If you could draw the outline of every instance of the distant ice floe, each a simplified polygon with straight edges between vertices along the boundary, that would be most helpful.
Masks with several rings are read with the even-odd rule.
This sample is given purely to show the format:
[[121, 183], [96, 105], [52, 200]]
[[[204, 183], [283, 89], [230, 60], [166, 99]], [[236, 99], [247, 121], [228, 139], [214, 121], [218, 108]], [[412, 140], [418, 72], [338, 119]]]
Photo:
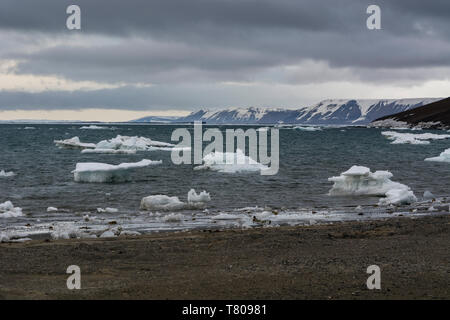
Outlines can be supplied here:
[[46, 211], [49, 212], [57, 212], [58, 210], [58, 208], [54, 207], [48, 207]]
[[231, 152], [227, 152], [223, 153], [218, 151], [208, 154], [203, 157], [203, 165], [198, 166], [193, 168], [195, 170], [202, 170], [206, 169], [223, 173], [253, 172], [259, 172], [263, 170], [268, 170], [268, 167], [258, 162], [247, 156], [238, 148], [235, 153]]
[[77, 182], [105, 183], [112, 182], [122, 182], [129, 181], [130, 175], [131, 172], [137, 169], [143, 168], [148, 166], [161, 164], [162, 160], [154, 161], [145, 159], [135, 163], [122, 163], [118, 165], [114, 165], [103, 163], [76, 163], [76, 169], [72, 172], [74, 175], [74, 180]]
[[87, 126], [83, 126], [78, 129], [85, 130], [112, 130], [115, 128], [104, 126], [91, 125]]
[[295, 129], [296, 129], [304, 131], [322, 131], [322, 128], [318, 127], [310, 126], [296, 126], [292, 128]]
[[160, 195], [154, 195], [146, 197], [142, 199], [140, 207], [142, 210], [159, 211], [173, 211], [187, 209], [201, 209], [206, 207], [207, 202], [210, 202], [211, 200], [210, 194], [203, 190], [200, 194], [197, 194], [195, 190], [191, 189], [188, 193], [187, 199], [188, 199], [187, 203], [180, 201], [178, 197], [174, 196]]
[[427, 133], [419, 134], [407, 133], [403, 133], [391, 131], [385, 131], [381, 133], [392, 141], [391, 144], [427, 144], [431, 143], [427, 140], [437, 140], [446, 139], [450, 138], [450, 135], [446, 134], [439, 134]]
[[112, 149], [100, 149], [97, 148], [93, 149], [85, 149], [81, 151], [81, 153], [86, 154], [135, 154], [136, 152], [136, 150]]
[[19, 207], [14, 207], [13, 203], [11, 201], [7, 201], [5, 202], [0, 204], [0, 218], [11, 218], [16, 217], [23, 216], [22, 209]]
[[61, 140], [54, 140], [54, 142], [59, 148], [74, 149], [92, 149], [96, 148], [96, 144], [92, 143], [84, 143], [80, 141], [79, 137], [75, 136], [75, 137], [69, 139]]
[[358, 195], [381, 196], [387, 197], [380, 199], [379, 204], [381, 205], [392, 204], [398, 205], [405, 204], [409, 204], [417, 201], [417, 199], [408, 186], [400, 183], [391, 181], [390, 179], [393, 175], [388, 171], [377, 171], [372, 173], [369, 168], [361, 166], [352, 166], [348, 171], [341, 173], [341, 175], [337, 177], [332, 177], [327, 180], [334, 182], [333, 188], [329, 191], [329, 195]]
[[24, 130], [33, 130], [37, 128], [34, 127], [24, 127]]
[[436, 157], [426, 158], [425, 161], [443, 162], [449, 162], [450, 164], [450, 148], [448, 149], [447, 149], [438, 156]]
[[0, 177], [11, 177], [15, 176], [15, 173], [11, 171], [9, 172], [7, 172], [3, 170], [1, 170], [0, 173]]

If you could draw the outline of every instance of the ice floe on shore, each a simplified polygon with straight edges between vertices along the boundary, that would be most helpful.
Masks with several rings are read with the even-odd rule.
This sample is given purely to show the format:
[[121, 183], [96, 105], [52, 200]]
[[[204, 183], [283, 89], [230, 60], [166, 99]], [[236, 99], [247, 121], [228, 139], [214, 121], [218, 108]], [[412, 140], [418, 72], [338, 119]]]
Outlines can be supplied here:
[[157, 195], [153, 195], [145, 197], [141, 200], [140, 208], [143, 210], [158, 211], [158, 210], [165, 211], [172, 211], [194, 209], [201, 209], [205, 207], [207, 203], [211, 201], [210, 194], [205, 191], [201, 191], [198, 195], [195, 190], [191, 189], [188, 193], [187, 198], [187, 203], [181, 201], [177, 196]]
[[75, 137], [69, 139], [61, 140], [54, 140], [54, 142], [59, 148], [72, 149], [92, 149], [96, 148], [96, 144], [92, 143], [85, 143], [80, 141], [79, 137], [75, 136]]
[[408, 133], [404, 133], [392, 131], [385, 131], [381, 133], [392, 141], [391, 144], [430, 144], [429, 140], [437, 140], [446, 139], [450, 138], [450, 134], [440, 134], [426, 133], [418, 134]]
[[239, 149], [237, 149], [236, 152], [224, 152], [226, 153], [215, 151], [217, 152], [210, 153], [203, 157], [203, 165], [198, 166], [193, 168], [195, 170], [208, 170], [217, 171], [223, 173], [251, 172], [259, 172], [263, 170], [268, 170], [268, 167], [258, 162], [247, 156]]
[[15, 176], [15, 173], [11, 171], [7, 172], [5, 170], [1, 170], [0, 173], [0, 177], [11, 177]]
[[135, 163], [122, 163], [118, 165], [115, 165], [103, 163], [76, 163], [76, 169], [71, 172], [74, 174], [74, 180], [77, 182], [105, 183], [112, 182], [122, 182], [129, 181], [131, 172], [137, 169], [139, 169], [153, 165], [157, 165], [162, 163], [162, 160], [154, 161], [145, 159]]
[[450, 148], [444, 151], [438, 156], [436, 157], [426, 158], [425, 161], [444, 162], [449, 162], [450, 164]]
[[13, 203], [11, 201], [7, 201], [3, 203], [0, 203], [0, 218], [11, 218], [16, 217], [23, 216], [22, 209], [19, 207], [14, 207]]
[[417, 201], [417, 199], [409, 187], [403, 184], [389, 180], [393, 175], [388, 171], [376, 171], [372, 173], [369, 168], [361, 166], [352, 166], [349, 170], [336, 177], [332, 177], [327, 180], [335, 183], [329, 192], [329, 195], [342, 195], [340, 196], [353, 195], [384, 196], [387, 198], [382, 198], [379, 203], [380, 205], [393, 204], [399, 205], [402, 204], [408, 204]]

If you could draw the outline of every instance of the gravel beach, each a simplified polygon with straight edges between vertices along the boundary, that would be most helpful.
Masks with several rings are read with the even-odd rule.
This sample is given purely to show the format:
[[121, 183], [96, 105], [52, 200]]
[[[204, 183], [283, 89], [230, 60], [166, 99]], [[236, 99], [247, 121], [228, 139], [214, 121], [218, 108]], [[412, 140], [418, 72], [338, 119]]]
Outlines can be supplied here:
[[[450, 215], [443, 214], [418, 218], [397, 218], [368, 222], [354, 222], [302, 227], [285, 227], [242, 230], [205, 231], [161, 233], [130, 238], [42, 241], [0, 244], [0, 299], [7, 299], [450, 299]], [[68, 290], [66, 286], [67, 277], [66, 270], [69, 265], [78, 265], [81, 269], [81, 290]], [[378, 265], [381, 269], [381, 290], [367, 290], [366, 281], [369, 276], [366, 272], [369, 265]]]

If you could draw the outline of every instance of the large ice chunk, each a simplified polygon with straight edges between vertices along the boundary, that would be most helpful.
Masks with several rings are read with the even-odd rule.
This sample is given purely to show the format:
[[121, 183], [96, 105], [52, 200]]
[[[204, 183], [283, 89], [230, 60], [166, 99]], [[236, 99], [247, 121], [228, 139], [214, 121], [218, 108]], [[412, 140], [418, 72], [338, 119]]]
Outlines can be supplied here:
[[438, 156], [436, 157], [426, 158], [425, 161], [445, 162], [450, 162], [450, 148], [448, 149], [447, 149]]
[[171, 211], [189, 209], [200, 209], [205, 207], [207, 203], [211, 201], [211, 198], [209, 193], [205, 191], [200, 192], [200, 194], [196, 193], [195, 189], [191, 189], [188, 193], [187, 197], [188, 201], [187, 203], [180, 201], [178, 197], [174, 196], [171, 197], [166, 195], [154, 195], [143, 198], [141, 202], [140, 208], [144, 210], [163, 211]]
[[332, 177], [327, 180], [335, 183], [329, 192], [329, 195], [358, 195], [381, 196], [386, 196], [387, 198], [380, 200], [380, 204], [392, 203], [393, 204], [403, 204], [418, 201], [408, 186], [389, 180], [393, 175], [388, 171], [377, 171], [372, 173], [369, 168], [361, 166], [352, 166], [349, 170], [336, 177]]
[[247, 156], [238, 148], [235, 153], [231, 152], [226, 152], [224, 153], [216, 151], [217, 152], [210, 153], [203, 157], [204, 164], [193, 168], [197, 170], [207, 169], [224, 173], [251, 172], [255, 172], [263, 170], [268, 170], [268, 167], [258, 162]]
[[11, 201], [7, 201], [5, 202], [0, 204], [0, 218], [9, 218], [23, 216], [22, 209], [19, 207], [14, 207], [13, 203]]
[[154, 195], [143, 198], [141, 202], [140, 208], [144, 210], [157, 210], [168, 211], [184, 209], [186, 206], [185, 202], [180, 201], [178, 197], [174, 196], [172, 197], [165, 195]]
[[74, 173], [74, 180], [77, 182], [92, 182], [99, 183], [116, 182], [120, 182], [129, 181], [130, 173], [134, 170], [152, 165], [162, 164], [162, 161], [155, 161], [144, 159], [139, 162], [135, 163], [122, 163], [118, 165], [114, 165], [102, 163], [76, 163], [76, 169], [71, 173]]

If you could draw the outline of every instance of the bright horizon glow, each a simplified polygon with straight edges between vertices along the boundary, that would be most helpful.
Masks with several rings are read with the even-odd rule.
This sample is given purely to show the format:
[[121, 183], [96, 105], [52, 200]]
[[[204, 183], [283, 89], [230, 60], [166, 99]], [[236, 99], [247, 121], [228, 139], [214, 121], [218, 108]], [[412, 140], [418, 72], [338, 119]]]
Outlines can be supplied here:
[[181, 110], [158, 110], [138, 111], [111, 109], [82, 109], [80, 110], [24, 110], [4, 111], [0, 111], [0, 120], [43, 120], [78, 121], [76, 120], [85, 121], [119, 122], [129, 121], [149, 116], [187, 116], [191, 111]]

